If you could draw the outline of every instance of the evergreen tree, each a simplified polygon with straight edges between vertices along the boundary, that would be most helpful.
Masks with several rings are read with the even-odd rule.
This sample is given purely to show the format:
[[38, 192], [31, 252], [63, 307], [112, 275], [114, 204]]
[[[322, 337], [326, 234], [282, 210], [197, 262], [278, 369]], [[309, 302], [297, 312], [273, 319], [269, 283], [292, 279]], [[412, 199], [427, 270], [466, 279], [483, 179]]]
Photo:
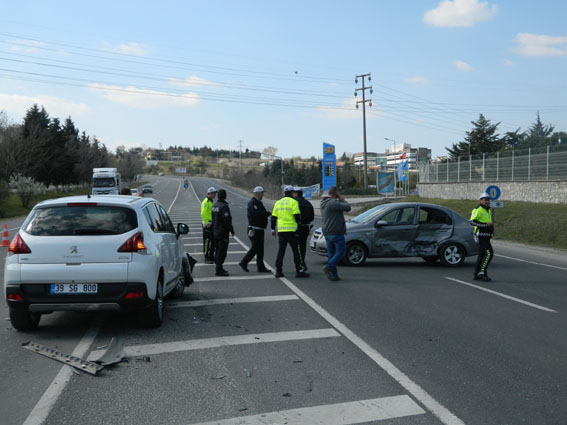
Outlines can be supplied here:
[[451, 159], [455, 160], [459, 157], [466, 157], [470, 155], [476, 155], [484, 153], [490, 153], [500, 151], [504, 145], [503, 139], [497, 134], [497, 130], [500, 123], [493, 124], [482, 115], [481, 113], [477, 121], [470, 121], [474, 126], [472, 130], [466, 132], [466, 135], [463, 141], [453, 144], [452, 148], [445, 148], [449, 153]]

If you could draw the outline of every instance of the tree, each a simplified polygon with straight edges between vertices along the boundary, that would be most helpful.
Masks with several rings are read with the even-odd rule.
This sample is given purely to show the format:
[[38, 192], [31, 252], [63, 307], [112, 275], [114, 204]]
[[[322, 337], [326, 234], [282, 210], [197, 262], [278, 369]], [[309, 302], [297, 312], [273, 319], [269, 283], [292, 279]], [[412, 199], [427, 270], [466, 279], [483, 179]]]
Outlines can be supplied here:
[[455, 160], [460, 157], [496, 152], [502, 149], [504, 142], [502, 138], [497, 134], [497, 130], [500, 123], [494, 124], [485, 118], [483, 114], [480, 114], [479, 119], [471, 122], [474, 126], [472, 130], [466, 132], [466, 135], [463, 141], [453, 144], [452, 148], [445, 148], [449, 153], [451, 159]]
[[526, 133], [526, 137], [522, 141], [522, 142], [518, 147], [522, 149], [535, 148], [542, 148], [548, 145], [553, 144], [550, 136], [551, 136], [555, 127], [550, 124], [546, 125], [542, 123], [539, 112], [538, 112], [536, 116], [536, 120], [529, 128]]

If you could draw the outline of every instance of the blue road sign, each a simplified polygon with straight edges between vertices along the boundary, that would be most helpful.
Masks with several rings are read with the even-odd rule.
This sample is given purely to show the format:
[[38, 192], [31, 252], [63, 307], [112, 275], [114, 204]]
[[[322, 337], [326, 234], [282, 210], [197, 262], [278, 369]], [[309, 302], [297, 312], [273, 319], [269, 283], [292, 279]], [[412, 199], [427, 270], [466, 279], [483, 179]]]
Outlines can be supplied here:
[[490, 200], [498, 200], [501, 194], [500, 188], [498, 186], [492, 185], [493, 186], [489, 186], [486, 190], [486, 193], [488, 193], [490, 197]]

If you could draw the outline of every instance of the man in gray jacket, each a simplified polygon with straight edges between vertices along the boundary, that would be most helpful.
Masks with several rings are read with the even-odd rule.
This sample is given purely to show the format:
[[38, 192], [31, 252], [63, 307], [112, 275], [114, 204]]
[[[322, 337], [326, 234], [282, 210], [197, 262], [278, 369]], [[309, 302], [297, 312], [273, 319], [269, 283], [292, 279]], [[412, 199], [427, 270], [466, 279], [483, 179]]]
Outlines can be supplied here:
[[346, 231], [346, 225], [343, 213], [351, 210], [350, 204], [346, 202], [343, 196], [339, 194], [336, 187], [331, 187], [328, 191], [328, 196], [323, 197], [320, 206], [322, 218], [322, 230], [326, 241], [327, 249], [328, 263], [323, 269], [328, 279], [332, 281], [336, 281], [341, 280], [337, 271], [337, 265], [343, 257], [346, 251], [345, 237]]

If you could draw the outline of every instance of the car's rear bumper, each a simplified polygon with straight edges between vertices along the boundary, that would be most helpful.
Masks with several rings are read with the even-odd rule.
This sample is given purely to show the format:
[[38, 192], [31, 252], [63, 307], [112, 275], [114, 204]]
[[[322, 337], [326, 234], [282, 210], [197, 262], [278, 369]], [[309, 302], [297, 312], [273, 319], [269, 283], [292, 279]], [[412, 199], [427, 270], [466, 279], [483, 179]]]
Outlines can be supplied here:
[[[152, 301], [148, 296], [147, 288], [145, 283], [98, 283], [98, 294], [55, 295], [50, 293], [50, 284], [29, 284], [11, 285], [6, 286], [5, 295], [9, 307], [15, 309], [25, 309], [29, 311], [46, 313], [56, 311], [110, 311], [142, 309], [150, 305]], [[18, 300], [10, 299], [10, 295], [19, 295]]]

